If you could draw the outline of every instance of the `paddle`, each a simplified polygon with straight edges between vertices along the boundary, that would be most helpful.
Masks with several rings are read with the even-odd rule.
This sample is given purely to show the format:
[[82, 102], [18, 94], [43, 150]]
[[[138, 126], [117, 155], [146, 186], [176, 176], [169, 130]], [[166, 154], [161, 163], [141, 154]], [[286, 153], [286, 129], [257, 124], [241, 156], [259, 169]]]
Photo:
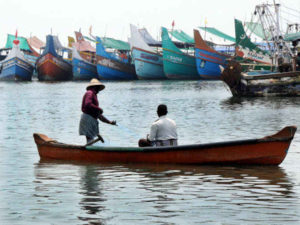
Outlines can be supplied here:
[[100, 134], [97, 135], [98, 138], [95, 139], [89, 142], [85, 145], [83, 146], [85, 147], [93, 144], [99, 141], [100, 140], [103, 144], [104, 142], [104, 140]]

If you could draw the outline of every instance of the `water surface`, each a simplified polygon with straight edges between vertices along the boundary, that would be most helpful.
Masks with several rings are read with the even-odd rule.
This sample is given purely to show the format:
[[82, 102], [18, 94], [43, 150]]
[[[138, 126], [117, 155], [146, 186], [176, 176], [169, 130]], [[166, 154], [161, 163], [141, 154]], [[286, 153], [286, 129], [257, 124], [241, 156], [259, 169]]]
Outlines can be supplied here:
[[[299, 224], [300, 189], [300, 136], [297, 132], [284, 162], [278, 167], [263, 167], [259, 166], [245, 167], [157, 165], [129, 164], [88, 164], [52, 161], [40, 161], [32, 136], [34, 132], [44, 133], [50, 137], [66, 143], [79, 144], [85, 143], [85, 138], [77, 135], [81, 102], [87, 82], [75, 82], [45, 83], [35, 81], [26, 83], [0, 83], [0, 224]], [[261, 137], [272, 134], [287, 125], [295, 125], [300, 127], [300, 98], [233, 98], [227, 88], [220, 82], [178, 81], [133, 81], [131, 82], [105, 82], [106, 89], [98, 94], [98, 98], [105, 115], [110, 119], [118, 121], [118, 127], [100, 123], [100, 131], [106, 141], [106, 145], [137, 146], [138, 139], [146, 136], [152, 123], [156, 118], [156, 106], [161, 103], [167, 104], [169, 109], [169, 117], [175, 120], [178, 126], [179, 144], [203, 143]]]

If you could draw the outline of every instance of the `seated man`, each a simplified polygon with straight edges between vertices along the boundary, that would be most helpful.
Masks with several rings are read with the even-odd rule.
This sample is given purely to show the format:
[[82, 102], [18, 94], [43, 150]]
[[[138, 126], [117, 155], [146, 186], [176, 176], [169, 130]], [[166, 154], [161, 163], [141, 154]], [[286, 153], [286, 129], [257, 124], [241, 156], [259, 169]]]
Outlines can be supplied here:
[[176, 124], [173, 120], [166, 117], [166, 116], [168, 112], [167, 110], [167, 106], [163, 104], [160, 104], [157, 109], [157, 113], [159, 117], [159, 119], [154, 122], [151, 127], [150, 133], [151, 134], [147, 136], [147, 139], [140, 139], [139, 142], [139, 147], [154, 146], [177, 146], [177, 137]]

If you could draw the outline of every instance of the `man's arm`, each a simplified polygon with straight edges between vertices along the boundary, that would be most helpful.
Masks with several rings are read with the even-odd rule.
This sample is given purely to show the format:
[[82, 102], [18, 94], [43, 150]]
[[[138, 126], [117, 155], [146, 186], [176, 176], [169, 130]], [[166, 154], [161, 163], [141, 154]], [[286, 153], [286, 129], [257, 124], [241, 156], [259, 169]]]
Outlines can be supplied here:
[[157, 125], [156, 124], [152, 124], [150, 131], [150, 135], [148, 136], [148, 140], [151, 141], [155, 141], [156, 139], [157, 129]]
[[102, 122], [107, 123], [112, 125], [116, 125], [116, 121], [113, 120], [113, 121], [108, 120], [104, 115], [100, 114], [98, 117]]

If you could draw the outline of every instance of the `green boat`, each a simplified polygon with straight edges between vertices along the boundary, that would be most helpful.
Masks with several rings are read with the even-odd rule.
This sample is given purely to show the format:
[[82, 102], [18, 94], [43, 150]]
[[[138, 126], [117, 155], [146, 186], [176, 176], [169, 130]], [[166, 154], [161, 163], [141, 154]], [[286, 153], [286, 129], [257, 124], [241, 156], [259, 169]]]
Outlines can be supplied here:
[[198, 79], [200, 78], [197, 72], [196, 63], [195, 57], [191, 55], [185, 53], [180, 50], [172, 41], [169, 36], [168, 31], [166, 28], [162, 27], [162, 37], [163, 59], [163, 67], [165, 75], [170, 79]]
[[[242, 71], [263, 70], [274, 70], [276, 66], [272, 64], [271, 58], [268, 52], [261, 49], [250, 40], [247, 36], [244, 29], [242, 22], [238, 20], [235, 20], [235, 32], [236, 38], [226, 34], [219, 30], [213, 27], [199, 27], [202, 31], [208, 32], [222, 39], [226, 40], [236, 43], [235, 60], [239, 62], [242, 67]], [[253, 25], [253, 23], [247, 25], [255, 28], [259, 27], [258, 24]], [[262, 34], [258, 35], [258, 31], [254, 32], [254, 33], [261, 37]], [[252, 28], [248, 27], [250, 30]]]
[[272, 60], [270, 55], [268, 52], [261, 49], [258, 46], [251, 42], [251, 41], [248, 37], [244, 29], [242, 22], [239, 20], [235, 19], [235, 24], [236, 46], [236, 60], [241, 64], [243, 71], [256, 70], [271, 70], [275, 68], [275, 65], [272, 64]]

